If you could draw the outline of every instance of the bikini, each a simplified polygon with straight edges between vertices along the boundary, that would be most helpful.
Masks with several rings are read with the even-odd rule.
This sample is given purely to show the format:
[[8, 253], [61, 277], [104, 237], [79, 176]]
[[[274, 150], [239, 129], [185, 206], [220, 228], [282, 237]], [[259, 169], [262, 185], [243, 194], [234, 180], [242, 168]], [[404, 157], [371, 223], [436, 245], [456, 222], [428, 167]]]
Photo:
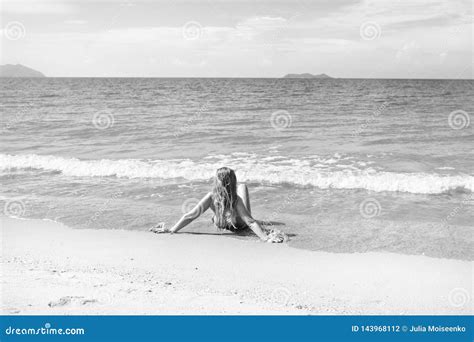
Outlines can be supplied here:
[[239, 223], [236, 221], [238, 221], [236, 217], [232, 218], [231, 214], [227, 211], [225, 214], [226, 225], [223, 227], [218, 227], [215, 221], [215, 214], [212, 218], [213, 223], [217, 228], [224, 229], [232, 231], [236, 231], [241, 230], [248, 228], [246, 224]]

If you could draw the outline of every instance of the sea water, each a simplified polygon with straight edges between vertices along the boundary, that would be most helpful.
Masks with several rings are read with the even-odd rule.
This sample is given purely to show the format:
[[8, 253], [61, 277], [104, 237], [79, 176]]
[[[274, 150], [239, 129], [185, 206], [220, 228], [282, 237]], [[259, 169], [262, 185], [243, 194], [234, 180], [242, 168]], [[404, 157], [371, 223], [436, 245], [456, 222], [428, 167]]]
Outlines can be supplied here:
[[[0, 83], [1, 119], [0, 172], [3, 215], [56, 220], [75, 228], [145, 230], [163, 220], [169, 227], [211, 190], [213, 176], [217, 167], [228, 166], [235, 170], [239, 181], [249, 185], [253, 217], [272, 223], [290, 235], [290, 246], [321, 251], [348, 253], [378, 251], [473, 260], [474, 196], [474, 80], [241, 79], [77, 78], [45, 78], [41, 79], [2, 79]], [[182, 232], [197, 234], [222, 234], [224, 239], [236, 237], [211, 226], [211, 213], [205, 213]], [[235, 238], [254, 241], [253, 235]]]

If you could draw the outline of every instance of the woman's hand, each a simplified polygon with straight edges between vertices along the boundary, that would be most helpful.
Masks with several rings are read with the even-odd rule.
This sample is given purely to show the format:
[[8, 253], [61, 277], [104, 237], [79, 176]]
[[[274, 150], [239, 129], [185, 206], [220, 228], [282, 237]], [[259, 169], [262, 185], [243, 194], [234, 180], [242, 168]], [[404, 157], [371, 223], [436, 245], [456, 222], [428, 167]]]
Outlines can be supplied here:
[[149, 229], [149, 231], [155, 233], [159, 234], [166, 233], [171, 233], [171, 230], [165, 227], [165, 223], [163, 222], [161, 222], [159, 223], [153, 227]]
[[288, 241], [288, 236], [280, 230], [272, 228], [273, 229], [266, 229], [266, 231], [267, 235], [268, 233], [266, 242], [271, 243], [284, 243]]

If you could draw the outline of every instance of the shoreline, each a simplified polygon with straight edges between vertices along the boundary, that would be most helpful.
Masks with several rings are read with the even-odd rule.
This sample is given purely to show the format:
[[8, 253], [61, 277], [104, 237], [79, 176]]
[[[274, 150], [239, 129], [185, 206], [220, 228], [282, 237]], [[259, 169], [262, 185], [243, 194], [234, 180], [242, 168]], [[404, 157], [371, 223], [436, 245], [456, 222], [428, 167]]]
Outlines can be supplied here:
[[283, 245], [201, 234], [158, 235], [142, 231], [73, 229], [53, 221], [18, 219], [1, 217], [2, 249], [2, 314], [46, 315], [121, 314], [187, 314], [246, 315], [257, 314], [322, 315], [341, 314], [472, 315], [472, 262], [467, 261], [385, 253], [336, 254], [298, 249]]

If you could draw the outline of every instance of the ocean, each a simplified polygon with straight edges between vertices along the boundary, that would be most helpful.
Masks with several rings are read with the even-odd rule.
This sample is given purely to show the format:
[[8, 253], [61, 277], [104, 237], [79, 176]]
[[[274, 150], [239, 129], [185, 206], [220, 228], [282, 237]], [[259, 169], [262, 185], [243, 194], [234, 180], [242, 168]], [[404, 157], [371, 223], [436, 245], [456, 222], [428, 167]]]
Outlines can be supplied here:
[[[254, 79], [64, 78], [38, 79], [4, 79], [0, 80], [1, 128], [0, 170], [2, 215], [55, 220], [74, 228], [144, 230], [163, 220], [169, 227], [211, 189], [211, 180], [217, 167], [226, 166], [235, 169], [239, 181], [247, 183], [250, 193], [253, 217], [269, 221], [291, 236], [288, 245], [298, 248], [336, 253], [386, 252], [468, 260], [473, 260], [474, 192], [474, 105], [474, 80]], [[235, 238], [257, 242], [256, 236], [237, 236], [213, 227], [209, 211], [182, 231], [191, 234], [223, 234], [222, 238]]]

